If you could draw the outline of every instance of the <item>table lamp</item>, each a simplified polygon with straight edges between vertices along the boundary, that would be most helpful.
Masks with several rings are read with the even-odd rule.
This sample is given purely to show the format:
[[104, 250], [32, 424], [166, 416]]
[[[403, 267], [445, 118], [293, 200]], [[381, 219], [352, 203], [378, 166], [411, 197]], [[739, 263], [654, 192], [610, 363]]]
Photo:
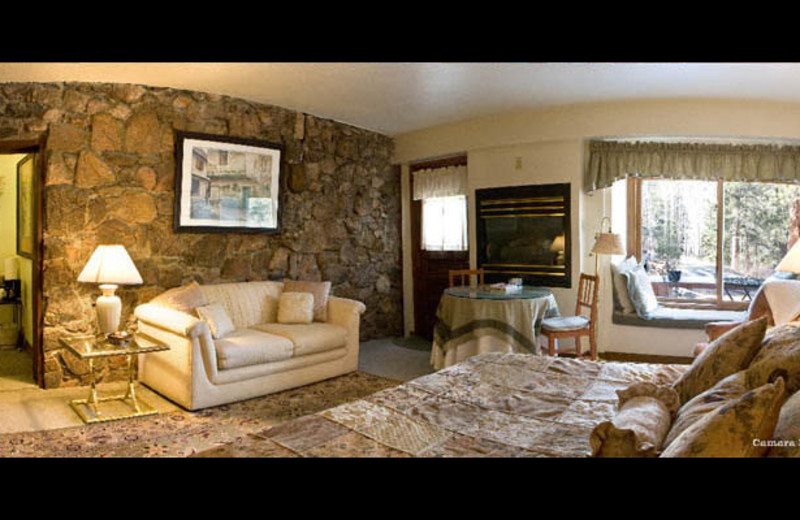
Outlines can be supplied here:
[[564, 263], [565, 257], [565, 235], [561, 234], [556, 237], [551, 244], [549, 250], [557, 254], [555, 261], [555, 265], [560, 265]]
[[800, 241], [797, 241], [776, 267], [775, 271], [794, 274], [800, 274]]
[[[600, 224], [601, 231], [595, 235], [595, 244], [591, 251], [595, 256], [595, 274], [598, 275], [598, 263], [600, 254], [617, 255], [625, 255], [622, 243], [621, 238], [618, 234], [612, 232], [610, 219], [607, 217], [603, 217]], [[608, 228], [607, 232], [602, 232], [602, 228], [604, 220], [608, 220]]]
[[99, 288], [103, 294], [97, 298], [96, 307], [99, 328], [105, 334], [110, 336], [118, 330], [120, 322], [122, 304], [120, 298], [114, 294], [118, 286], [122, 284], [129, 285], [142, 284], [143, 280], [123, 245], [99, 245], [93, 253], [78, 278], [78, 282], [100, 284]]

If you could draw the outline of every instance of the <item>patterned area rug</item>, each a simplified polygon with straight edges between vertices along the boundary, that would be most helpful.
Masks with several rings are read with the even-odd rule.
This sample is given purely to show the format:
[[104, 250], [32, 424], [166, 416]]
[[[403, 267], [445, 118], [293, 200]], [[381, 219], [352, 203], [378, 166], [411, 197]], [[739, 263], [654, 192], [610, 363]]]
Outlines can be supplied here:
[[149, 417], [46, 431], [0, 435], [0, 457], [183, 457], [229, 445], [236, 445], [256, 433], [281, 423], [359, 399], [378, 391], [396, 386], [399, 382], [363, 373], [357, 372], [318, 383], [250, 400], [193, 412], [181, 411]]

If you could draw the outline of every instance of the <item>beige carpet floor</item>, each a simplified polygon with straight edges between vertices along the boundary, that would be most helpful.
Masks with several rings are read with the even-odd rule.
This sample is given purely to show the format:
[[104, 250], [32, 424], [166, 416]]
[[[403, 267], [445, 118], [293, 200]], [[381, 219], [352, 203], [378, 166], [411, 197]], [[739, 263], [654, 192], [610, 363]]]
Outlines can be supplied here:
[[[194, 412], [174, 409], [154, 416], [104, 423], [20, 433], [0, 434], [0, 457], [185, 457], [234, 442], [269, 427], [361, 398], [383, 389], [395, 386], [400, 382], [357, 372], [310, 385], [254, 399]], [[62, 398], [60, 409], [73, 413]], [[49, 390], [48, 395], [59, 390]]]

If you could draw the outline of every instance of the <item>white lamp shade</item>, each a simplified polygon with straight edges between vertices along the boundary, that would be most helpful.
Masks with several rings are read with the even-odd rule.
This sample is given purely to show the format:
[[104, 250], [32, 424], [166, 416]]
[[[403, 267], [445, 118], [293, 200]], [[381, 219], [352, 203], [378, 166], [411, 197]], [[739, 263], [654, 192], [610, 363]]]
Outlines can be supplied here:
[[565, 235], [562, 234], [556, 237], [549, 248], [551, 252], [561, 252], [565, 250]]
[[621, 238], [618, 234], [612, 233], [598, 233], [592, 252], [596, 254], [623, 255], [625, 254], [622, 244]]
[[775, 269], [777, 271], [795, 273], [800, 273], [800, 242], [798, 240], [780, 262]]
[[78, 278], [79, 282], [103, 284], [127, 285], [142, 284], [143, 280], [123, 245], [100, 245], [93, 253]]
[[4, 264], [4, 280], [15, 280], [19, 279], [18, 266], [17, 258], [14, 256], [5, 259]]

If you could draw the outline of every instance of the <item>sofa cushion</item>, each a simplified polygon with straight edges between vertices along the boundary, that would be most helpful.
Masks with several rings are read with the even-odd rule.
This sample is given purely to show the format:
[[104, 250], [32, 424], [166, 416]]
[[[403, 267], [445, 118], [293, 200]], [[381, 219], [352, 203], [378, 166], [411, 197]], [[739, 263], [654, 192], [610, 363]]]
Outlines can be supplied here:
[[257, 324], [276, 321], [278, 299], [282, 291], [282, 284], [278, 282], [266, 281], [229, 283], [206, 285], [199, 286], [207, 301], [222, 304], [236, 328], [252, 328]]
[[294, 344], [294, 356], [301, 356], [334, 349], [345, 346], [347, 338], [347, 329], [337, 325], [315, 322], [308, 324], [288, 324], [270, 323], [259, 325], [255, 328], [262, 331], [287, 338]]
[[198, 317], [208, 324], [213, 338], [218, 339], [222, 338], [231, 332], [235, 330], [233, 323], [222, 305], [218, 304], [213, 304], [195, 308]]
[[319, 322], [327, 322], [327, 308], [331, 286], [331, 281], [320, 282], [296, 281], [284, 279], [284, 293], [299, 292], [305, 292], [313, 294], [314, 299], [313, 312], [313, 320]]
[[660, 307], [656, 297], [649, 276], [641, 264], [622, 272], [623, 276], [627, 278], [627, 286], [630, 299], [638, 315], [643, 318], [646, 318]]
[[193, 281], [186, 285], [169, 290], [152, 299], [149, 303], [186, 313], [196, 317], [195, 309], [208, 303], [204, 293], [199, 285], [196, 281]]
[[613, 284], [615, 303], [618, 303], [621, 311], [627, 314], [633, 314], [636, 312], [628, 291], [627, 282], [627, 278], [622, 274], [630, 269], [632, 269], [638, 265], [635, 256], [630, 256], [620, 262], [611, 266], [612, 278]]
[[313, 321], [314, 309], [314, 296], [312, 293], [298, 292], [285, 292], [281, 294], [278, 305], [277, 322], [283, 324], [309, 324]]
[[280, 361], [292, 357], [294, 347], [291, 341], [284, 336], [276, 335], [252, 329], [238, 329], [215, 341], [219, 369], [229, 369]]

